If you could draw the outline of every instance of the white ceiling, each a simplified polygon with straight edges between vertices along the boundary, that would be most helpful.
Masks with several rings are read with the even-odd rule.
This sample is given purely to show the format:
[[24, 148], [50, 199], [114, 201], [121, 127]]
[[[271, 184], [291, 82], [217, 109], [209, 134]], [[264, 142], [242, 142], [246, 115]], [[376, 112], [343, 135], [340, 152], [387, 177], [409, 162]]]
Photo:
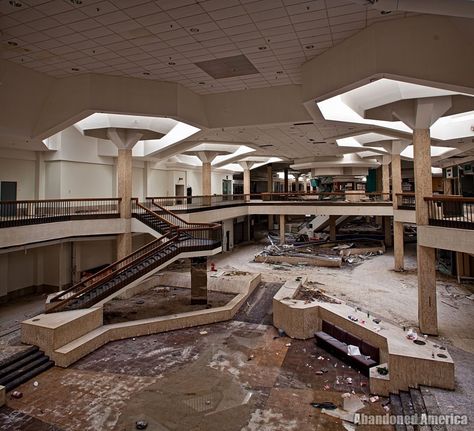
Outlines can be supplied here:
[[[288, 84], [301, 82], [300, 67], [303, 62], [316, 56], [376, 21], [405, 17], [405, 13], [395, 12], [385, 15], [349, 0], [127, 0], [0, 0], [2, 56], [6, 59], [47, 74], [58, 77], [89, 72], [177, 82], [201, 94]], [[193, 63], [245, 53], [260, 73], [243, 77], [214, 80]]]

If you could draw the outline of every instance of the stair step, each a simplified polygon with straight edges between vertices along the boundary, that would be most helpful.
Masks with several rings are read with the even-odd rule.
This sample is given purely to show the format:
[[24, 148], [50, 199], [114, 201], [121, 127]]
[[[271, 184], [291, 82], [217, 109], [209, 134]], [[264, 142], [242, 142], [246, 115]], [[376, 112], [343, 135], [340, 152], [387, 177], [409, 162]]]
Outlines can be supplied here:
[[[399, 396], [401, 397], [400, 398], [404, 416], [410, 416], [414, 415], [415, 411], [414, 408], [409, 392], [404, 391], [400, 391]], [[406, 424], [405, 426], [407, 431], [415, 431], [415, 430], [414, 426], [410, 424]]]
[[[431, 415], [440, 415], [441, 413], [437, 402], [434, 396], [428, 388], [424, 387], [420, 387], [420, 391], [423, 398], [424, 403], [427, 413]], [[432, 425], [431, 428], [434, 431], [447, 431], [447, 427], [444, 425]]]
[[2, 369], [11, 365], [17, 361], [22, 359], [27, 356], [33, 353], [38, 351], [40, 349], [36, 346], [31, 346], [26, 349], [12, 355], [0, 361], [0, 369]]
[[[390, 394], [390, 403], [391, 413], [392, 415], [401, 416], [403, 415], [403, 410], [401, 400], [399, 395], [394, 394]], [[407, 429], [405, 425], [397, 424], [395, 426], [395, 430], [398, 431], [407, 431]]]
[[[415, 412], [419, 417], [427, 414], [427, 411], [424, 402], [423, 397], [419, 389], [410, 389], [410, 395], [413, 405]], [[431, 426], [427, 425], [419, 425], [418, 427], [418, 431], [430, 431], [432, 430]]]
[[49, 360], [48, 356], [43, 355], [38, 359], [28, 363], [22, 366], [6, 376], [0, 379], [0, 385], [7, 386], [9, 382], [13, 381], [22, 375], [38, 367]]
[[50, 368], [54, 366], [54, 362], [50, 360], [46, 355], [45, 357], [47, 361], [42, 363], [38, 366], [29, 370], [29, 371], [17, 376], [16, 378], [5, 385], [7, 392], [12, 390], [36, 376], [40, 374]]
[[34, 361], [44, 356], [44, 352], [37, 350], [28, 355], [13, 363], [6, 367], [0, 368], [0, 379], [2, 379], [17, 369], [22, 367], [29, 363]]

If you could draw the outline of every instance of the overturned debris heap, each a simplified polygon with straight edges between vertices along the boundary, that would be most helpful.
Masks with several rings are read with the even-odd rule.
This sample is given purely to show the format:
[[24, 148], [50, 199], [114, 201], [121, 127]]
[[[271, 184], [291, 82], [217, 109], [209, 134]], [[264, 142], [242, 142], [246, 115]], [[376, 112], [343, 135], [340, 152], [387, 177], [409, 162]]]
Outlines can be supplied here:
[[308, 242], [301, 244], [287, 244], [279, 246], [273, 243], [270, 238], [270, 245], [267, 246], [258, 254], [254, 257], [255, 262], [276, 264], [293, 265], [307, 265], [327, 267], [340, 267], [345, 263], [352, 265], [360, 263], [374, 256], [385, 252], [385, 247], [382, 241], [372, 240], [359, 240], [351, 242], [332, 242], [316, 243]]

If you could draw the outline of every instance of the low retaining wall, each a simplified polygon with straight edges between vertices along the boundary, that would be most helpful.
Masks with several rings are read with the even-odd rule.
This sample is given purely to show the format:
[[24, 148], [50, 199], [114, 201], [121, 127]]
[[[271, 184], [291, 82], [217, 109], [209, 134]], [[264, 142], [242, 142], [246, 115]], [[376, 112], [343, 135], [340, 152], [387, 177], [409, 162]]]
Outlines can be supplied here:
[[[101, 320], [103, 312], [102, 306], [87, 309], [40, 315], [22, 322], [22, 340], [24, 342], [37, 345], [48, 354], [57, 366], [66, 367], [100, 347], [111, 341], [163, 332], [215, 323], [232, 319], [242, 305], [260, 282], [261, 274], [249, 274], [239, 277], [239, 290], [234, 298], [227, 304], [221, 307], [133, 321], [106, 325], [102, 325], [102, 320], [97, 327], [96, 322], [89, 328], [84, 322], [88, 315], [93, 316], [100, 315]], [[59, 336], [53, 333], [57, 330], [62, 334], [69, 334], [69, 340], [61, 345]], [[52, 336], [44, 336], [45, 327], [52, 332]], [[60, 320], [61, 324], [57, 324]]]
[[[342, 301], [338, 300], [339, 304], [319, 301], [309, 302], [293, 299], [298, 291], [305, 282], [305, 278], [299, 277], [298, 279], [287, 281], [273, 298], [273, 320], [276, 327], [285, 331], [291, 338], [306, 339], [314, 337], [314, 333], [320, 330], [323, 320], [331, 323], [379, 348], [381, 364], [386, 363], [389, 370], [389, 375], [381, 377], [375, 370], [371, 369], [369, 380], [371, 392], [386, 396], [391, 392], [397, 392], [421, 385], [432, 386], [451, 390], [455, 389], [454, 368], [454, 363], [447, 350], [439, 351], [435, 344], [426, 339], [426, 345], [418, 345], [407, 339], [406, 334], [402, 329], [388, 322], [383, 321], [379, 324], [374, 324], [372, 316], [350, 307]], [[349, 314], [358, 318], [357, 322], [348, 319]], [[443, 358], [438, 356], [440, 352], [447, 357]]]

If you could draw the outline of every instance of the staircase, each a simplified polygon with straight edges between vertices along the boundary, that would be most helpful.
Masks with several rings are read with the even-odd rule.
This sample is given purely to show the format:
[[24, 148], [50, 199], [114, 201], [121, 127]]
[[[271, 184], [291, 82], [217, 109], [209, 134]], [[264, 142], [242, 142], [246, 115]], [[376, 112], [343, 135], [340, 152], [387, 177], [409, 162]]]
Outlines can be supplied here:
[[215, 249], [221, 246], [221, 226], [217, 224], [188, 223], [168, 210], [158, 205], [152, 199], [141, 205], [135, 198], [131, 215], [155, 231], [159, 237], [136, 251], [53, 297], [45, 313], [72, 310], [91, 307], [135, 281], [161, 267], [181, 253], [193, 251], [206, 251]]
[[23, 383], [29, 380], [55, 365], [53, 361], [35, 346], [32, 346], [21, 352], [17, 353], [6, 359], [0, 362], [0, 385], [5, 387], [7, 392], [14, 389]]
[[[390, 401], [391, 415], [403, 416], [408, 415], [415, 415], [419, 418], [423, 415], [439, 415], [440, 413], [438, 405], [434, 397], [427, 388], [421, 387], [421, 389], [411, 389], [408, 391], [400, 391], [399, 394], [390, 394]], [[407, 424], [405, 425], [395, 425], [395, 431], [447, 431], [446, 425], [417, 425]]]

